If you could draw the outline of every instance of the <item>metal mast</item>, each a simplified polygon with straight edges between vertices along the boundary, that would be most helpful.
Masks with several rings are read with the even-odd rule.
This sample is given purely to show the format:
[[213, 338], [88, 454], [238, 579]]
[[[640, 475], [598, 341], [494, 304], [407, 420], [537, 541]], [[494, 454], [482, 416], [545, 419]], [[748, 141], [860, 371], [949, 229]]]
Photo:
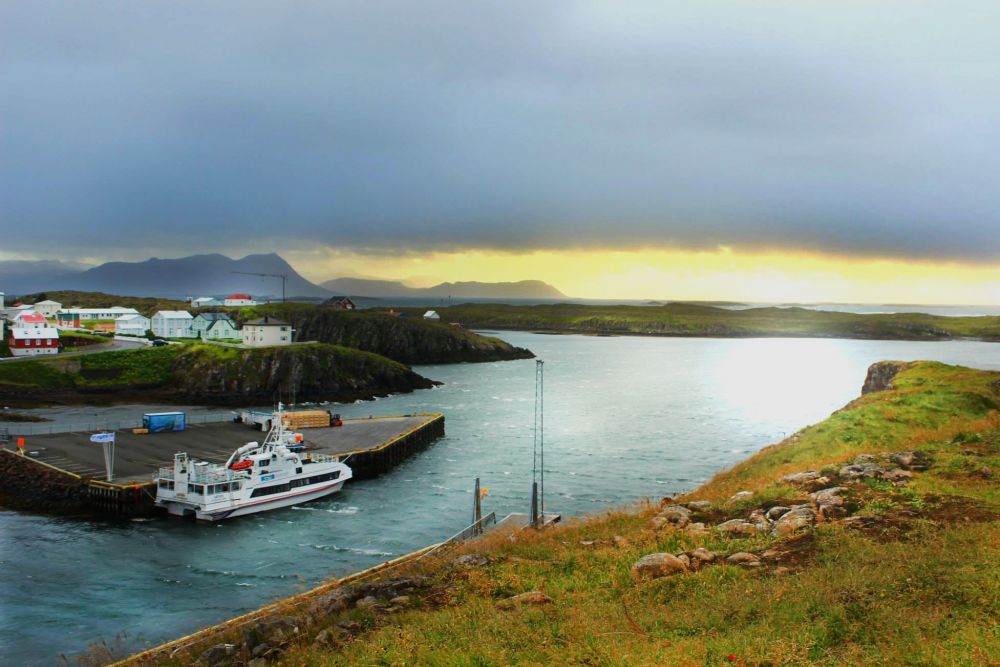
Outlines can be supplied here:
[[282, 279], [282, 303], [284, 303], [286, 298], [286, 283], [288, 275], [286, 274], [279, 274], [261, 273], [238, 271], [233, 271], [231, 272], [237, 274], [250, 275], [264, 277], [277, 277]]
[[545, 511], [544, 498], [544, 361], [536, 359], [535, 386], [535, 406], [534, 440], [533, 449], [534, 453], [533, 468], [533, 486], [537, 479], [539, 483], [539, 498], [540, 512], [537, 517], [543, 524]]

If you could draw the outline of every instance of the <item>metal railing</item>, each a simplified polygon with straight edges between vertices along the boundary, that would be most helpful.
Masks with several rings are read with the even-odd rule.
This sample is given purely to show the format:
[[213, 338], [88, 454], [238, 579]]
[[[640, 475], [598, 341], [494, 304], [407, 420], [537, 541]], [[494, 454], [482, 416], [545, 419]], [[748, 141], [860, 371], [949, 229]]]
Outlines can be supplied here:
[[483, 534], [487, 528], [495, 526], [497, 522], [495, 512], [491, 512], [446, 540], [436, 545], [418, 557], [418, 560], [439, 550], [444, 547], [452, 545]]
[[[98, 419], [86, 420], [59, 421], [26, 423], [12, 422], [5, 424], [2, 428], [8, 431], [9, 435], [39, 435], [61, 433], [88, 433], [92, 432], [125, 430], [142, 427], [142, 420], [141, 416], [135, 419], [119, 420]], [[224, 413], [192, 414], [186, 414], [186, 426], [228, 422], [233, 421], [234, 415], [232, 411]]]

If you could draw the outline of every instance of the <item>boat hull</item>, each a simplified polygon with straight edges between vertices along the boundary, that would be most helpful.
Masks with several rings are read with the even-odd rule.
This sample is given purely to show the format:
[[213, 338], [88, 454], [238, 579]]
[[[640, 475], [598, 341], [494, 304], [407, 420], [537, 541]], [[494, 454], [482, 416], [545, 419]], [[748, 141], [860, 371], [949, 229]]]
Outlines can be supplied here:
[[203, 521], [217, 521], [291, 506], [319, 499], [337, 492], [341, 489], [346, 479], [342, 479], [321, 487], [259, 500], [254, 502], [250, 502], [238, 507], [216, 510], [207, 510], [195, 505], [173, 501], [164, 502], [161, 506], [165, 507], [168, 513], [178, 516], [192, 516]]

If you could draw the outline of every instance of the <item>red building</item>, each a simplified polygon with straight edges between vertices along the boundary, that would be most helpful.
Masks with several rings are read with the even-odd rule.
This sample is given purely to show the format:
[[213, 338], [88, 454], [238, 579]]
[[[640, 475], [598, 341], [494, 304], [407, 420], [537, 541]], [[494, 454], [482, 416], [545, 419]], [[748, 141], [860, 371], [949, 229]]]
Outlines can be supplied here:
[[59, 350], [59, 330], [50, 324], [42, 315], [31, 313], [19, 315], [9, 332], [7, 342], [13, 356], [29, 356], [47, 354], [56, 354]]

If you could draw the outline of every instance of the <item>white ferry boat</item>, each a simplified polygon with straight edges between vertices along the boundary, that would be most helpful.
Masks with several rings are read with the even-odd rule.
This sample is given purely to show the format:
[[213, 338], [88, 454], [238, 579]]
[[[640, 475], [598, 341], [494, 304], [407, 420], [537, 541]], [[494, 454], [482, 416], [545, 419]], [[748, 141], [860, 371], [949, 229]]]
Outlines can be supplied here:
[[352, 470], [335, 456], [301, 454], [302, 435], [285, 431], [280, 405], [273, 426], [263, 444], [252, 442], [236, 450], [225, 464], [221, 465], [190, 459], [185, 452], [175, 453], [173, 467], [161, 468], [155, 476], [157, 487], [156, 505], [165, 508], [170, 514], [214, 521], [279, 508], [310, 501], [335, 493], [352, 477]]

